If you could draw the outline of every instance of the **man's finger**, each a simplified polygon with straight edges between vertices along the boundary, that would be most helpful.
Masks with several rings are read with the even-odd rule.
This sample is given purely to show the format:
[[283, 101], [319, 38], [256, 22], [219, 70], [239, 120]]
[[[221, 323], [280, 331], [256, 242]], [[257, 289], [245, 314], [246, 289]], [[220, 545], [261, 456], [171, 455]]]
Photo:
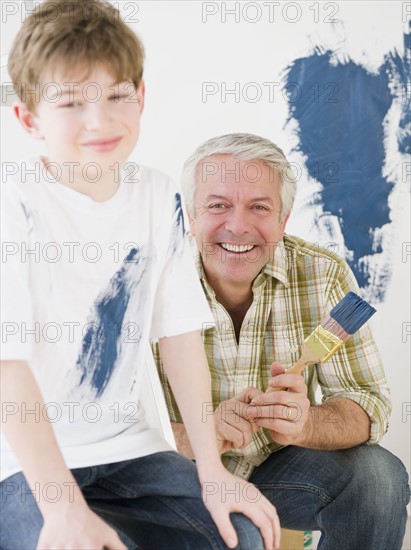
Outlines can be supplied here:
[[253, 387], [249, 387], [244, 390], [239, 394], [236, 397], [237, 400], [247, 404], [253, 399], [257, 397], [258, 395], [263, 394], [263, 392]]
[[302, 417], [302, 410], [298, 403], [290, 403], [286, 405], [276, 405], [260, 406], [250, 407], [248, 414], [251, 420], [259, 421], [264, 420], [283, 420], [289, 422], [296, 422]]
[[281, 404], [284, 405], [295, 399], [290, 392], [284, 390], [280, 390], [276, 392], [263, 393], [253, 399], [249, 406], [250, 409], [256, 406], [264, 406]]
[[297, 390], [302, 390], [305, 384], [304, 379], [300, 374], [295, 374], [293, 373], [289, 374], [286, 373], [277, 375], [269, 380], [268, 385], [271, 387], [285, 388], [289, 388]]
[[284, 367], [278, 362], [274, 361], [271, 366], [270, 369], [271, 377], [274, 377], [280, 374], [283, 374], [285, 371]]
[[234, 448], [241, 448], [245, 445], [245, 440], [243, 432], [235, 427], [229, 424], [218, 425], [217, 431], [218, 429], [218, 435], [223, 438], [230, 443], [231, 443]]
[[[240, 422], [241, 424], [241, 420], [248, 423], [248, 414], [247, 414], [251, 404], [247, 403], [237, 402], [237, 406], [235, 407], [235, 411], [232, 411], [236, 414], [230, 417], [232, 421], [229, 423], [236, 422]], [[261, 396], [257, 396], [256, 399], [260, 397]], [[263, 392], [261, 395], [264, 396]]]

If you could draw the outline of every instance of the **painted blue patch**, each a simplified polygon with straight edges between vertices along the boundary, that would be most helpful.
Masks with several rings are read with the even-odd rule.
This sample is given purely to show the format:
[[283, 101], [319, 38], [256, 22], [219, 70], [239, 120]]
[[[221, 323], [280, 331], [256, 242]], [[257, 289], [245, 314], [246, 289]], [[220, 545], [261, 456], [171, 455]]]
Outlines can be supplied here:
[[[354, 253], [348, 261], [361, 287], [365, 288], [372, 283], [372, 276], [362, 258], [381, 252], [381, 246], [374, 238], [377, 229], [390, 222], [388, 199], [394, 185], [381, 174], [385, 158], [383, 121], [394, 100], [395, 89], [389, 87], [392, 82], [401, 83], [405, 99], [409, 74], [410, 32], [404, 36], [406, 47], [403, 59], [396, 52], [386, 55], [384, 62], [376, 74], [371, 74], [363, 67], [349, 60], [344, 63], [331, 63], [334, 53], [316, 51], [310, 56], [296, 60], [287, 68], [286, 75], [287, 90], [300, 90], [301, 94], [290, 99], [290, 119], [298, 121], [299, 149], [307, 158], [306, 164], [309, 174], [323, 185], [323, 189], [313, 200], [313, 204], [321, 204], [324, 213], [329, 213], [338, 218], [347, 248]], [[403, 105], [398, 142], [399, 150], [404, 153], [410, 150], [410, 116], [409, 99]], [[382, 281], [381, 288], [376, 289], [378, 298], [383, 299], [389, 274]]]
[[77, 365], [81, 370], [80, 385], [89, 383], [96, 398], [101, 396], [114, 373], [119, 351], [119, 345], [122, 333], [124, 319], [132, 292], [143, 277], [145, 270], [137, 249], [133, 247], [126, 257], [120, 270], [112, 277], [106, 290], [100, 294], [93, 307], [93, 311], [88, 320], [89, 327], [83, 339], [82, 349], [77, 361]]
[[387, 59], [387, 64], [393, 66], [393, 72], [398, 74], [402, 83], [404, 83], [403, 94], [402, 99], [403, 107], [399, 124], [399, 130], [398, 141], [400, 153], [411, 155], [411, 112], [410, 97], [411, 75], [411, 20], [409, 24], [410, 32], [404, 34], [404, 58], [401, 58], [397, 53], [393, 54], [392, 59]]

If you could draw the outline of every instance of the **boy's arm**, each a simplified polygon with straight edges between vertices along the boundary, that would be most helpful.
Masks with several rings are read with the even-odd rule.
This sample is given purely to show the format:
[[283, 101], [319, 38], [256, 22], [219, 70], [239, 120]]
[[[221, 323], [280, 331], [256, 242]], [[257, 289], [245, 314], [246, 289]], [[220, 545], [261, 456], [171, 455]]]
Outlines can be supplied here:
[[[39, 496], [38, 505], [45, 521], [38, 543], [39, 548], [103, 548], [126, 550], [115, 531], [90, 510], [71, 472], [65, 464], [52, 429], [46, 415], [42, 396], [33, 375], [25, 361], [0, 361], [2, 414], [1, 419], [2, 429], [19, 462], [30, 488]], [[48, 502], [42, 489], [48, 483], [58, 484], [62, 495], [58, 502]], [[23, 411], [41, 410], [40, 416], [28, 413], [24, 417]]]
[[261, 531], [267, 549], [280, 546], [280, 526], [276, 510], [263, 495], [258, 492], [257, 487], [252, 489], [253, 494], [252, 503], [243, 497], [252, 486], [242, 479], [234, 476], [225, 469], [221, 462], [218, 450], [213, 413], [206, 414], [211, 404], [210, 376], [200, 332], [196, 331], [158, 340], [160, 355], [183, 419], [196, 460], [200, 481], [202, 485], [203, 500], [227, 545], [234, 548], [237, 544], [237, 536], [229, 518], [229, 513], [238, 512], [248, 516]]

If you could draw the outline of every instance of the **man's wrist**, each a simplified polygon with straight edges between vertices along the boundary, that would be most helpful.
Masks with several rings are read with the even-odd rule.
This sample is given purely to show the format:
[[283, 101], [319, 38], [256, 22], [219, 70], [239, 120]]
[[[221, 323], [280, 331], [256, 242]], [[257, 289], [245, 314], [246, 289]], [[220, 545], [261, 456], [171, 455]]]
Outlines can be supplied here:
[[297, 446], [304, 447], [308, 446], [311, 439], [313, 420], [316, 417], [317, 413], [318, 406], [310, 406], [308, 414], [307, 419], [301, 432], [296, 438], [292, 444]]

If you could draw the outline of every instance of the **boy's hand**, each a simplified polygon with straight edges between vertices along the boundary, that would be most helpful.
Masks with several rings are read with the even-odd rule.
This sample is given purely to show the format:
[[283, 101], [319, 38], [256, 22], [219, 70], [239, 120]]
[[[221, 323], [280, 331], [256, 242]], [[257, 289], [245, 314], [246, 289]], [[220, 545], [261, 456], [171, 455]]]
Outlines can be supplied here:
[[108, 550], [127, 550], [127, 548], [121, 541], [115, 530], [106, 523], [96, 514], [86, 506], [76, 506], [70, 504], [68, 510], [62, 510], [59, 508], [58, 512], [46, 516], [37, 545], [37, 550], [87, 550], [92, 549], [101, 550], [104, 548]]
[[227, 545], [231, 548], [235, 548], [238, 543], [238, 538], [235, 530], [230, 520], [230, 513], [241, 513], [248, 517], [259, 528], [264, 541], [265, 549], [279, 548], [280, 540], [280, 522], [275, 508], [261, 493], [254, 485], [241, 478], [234, 476], [222, 467], [216, 472], [207, 472], [207, 479], [201, 475], [203, 500], [217, 526], [221, 536]]

